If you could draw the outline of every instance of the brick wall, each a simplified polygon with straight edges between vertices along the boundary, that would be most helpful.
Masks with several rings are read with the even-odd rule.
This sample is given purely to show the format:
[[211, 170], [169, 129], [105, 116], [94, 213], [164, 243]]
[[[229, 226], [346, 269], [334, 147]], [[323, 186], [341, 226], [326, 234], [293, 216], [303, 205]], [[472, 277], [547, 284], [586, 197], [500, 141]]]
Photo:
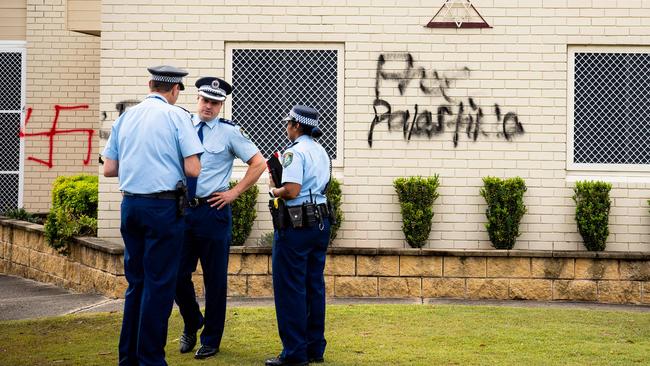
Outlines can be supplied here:
[[[55, 115], [55, 106], [69, 106], [86, 105], [87, 109], [71, 110], [62, 110], [58, 119], [57, 129], [62, 131], [71, 129], [94, 130], [88, 165], [84, 164], [89, 148], [87, 132], [65, 133], [55, 135], [51, 146], [48, 136], [27, 136], [25, 140], [24, 207], [31, 211], [47, 211], [51, 204], [51, 184], [57, 176], [83, 173], [97, 174], [99, 103], [99, 38], [66, 30], [65, 15], [66, 0], [27, 0], [27, 68], [26, 105], [34, 110], [25, 130], [26, 133], [41, 133], [51, 131]], [[28, 159], [29, 156], [46, 162], [40, 163]], [[52, 145], [52, 160], [48, 158]]]
[[0, 273], [15, 275], [45, 283], [49, 283], [76, 291], [88, 293], [99, 293], [113, 298], [123, 297], [127, 286], [123, 268], [123, 249], [121, 245], [92, 238], [84, 238], [76, 240], [68, 245], [68, 253], [64, 255], [58, 252], [48, 245], [44, 237], [43, 226], [15, 220], [10, 220], [0, 217]]
[[[490, 249], [488, 237], [484, 227], [486, 206], [479, 192], [483, 176], [524, 177], [529, 188], [524, 199], [529, 212], [524, 216], [516, 249], [584, 250], [573, 217], [572, 187], [577, 179], [605, 179], [614, 182], [608, 251], [650, 251], [650, 220], [646, 201], [650, 196], [649, 173], [604, 173], [567, 171], [568, 49], [573, 45], [638, 45], [650, 51], [650, 7], [647, 1], [507, 1], [475, 0], [474, 5], [491, 25], [491, 29], [435, 29], [423, 28], [443, 2], [409, 3], [391, 0], [358, 2], [332, 1], [212, 2], [189, 0], [179, 5], [169, 2], [137, 2], [113, 0], [102, 2], [101, 110], [109, 113], [101, 128], [108, 129], [117, 115], [113, 105], [121, 100], [140, 99], [147, 93], [147, 65], [170, 63], [189, 70], [189, 85], [202, 74], [226, 75], [229, 63], [224, 50], [227, 44], [240, 42], [277, 43], [343, 43], [345, 48], [343, 122], [343, 164], [333, 171], [342, 182], [345, 219], [335, 245], [346, 247], [401, 248], [406, 246], [401, 229], [401, 217], [392, 181], [400, 176], [440, 174], [440, 198], [435, 202], [433, 225], [427, 248]], [[405, 138], [399, 121], [394, 122], [389, 133], [386, 120], [374, 127], [372, 148], [368, 143], [368, 134], [374, 117], [373, 104], [376, 92], [396, 110], [409, 111], [412, 120], [417, 103], [420, 116], [432, 111], [434, 124], [439, 106], [450, 106], [443, 132]], [[119, 241], [119, 196], [114, 179], [100, 179], [100, 236]], [[423, 68], [427, 77], [422, 90], [417, 77], [405, 84], [404, 95], [400, 94], [397, 81], [383, 80], [375, 91], [378, 60], [384, 55], [386, 71], [401, 72], [412, 59], [415, 71]], [[472, 102], [484, 112], [480, 130], [467, 132], [465, 123], [456, 131], [455, 119], [462, 101], [466, 117], [475, 111]], [[259, 213], [249, 244], [271, 229], [264, 196], [260, 194]], [[508, 111], [517, 114], [524, 131], [518, 134], [511, 119], [504, 135], [502, 120]], [[177, 104], [194, 110], [194, 88], [189, 87]], [[499, 105], [500, 120], [494, 104]]]

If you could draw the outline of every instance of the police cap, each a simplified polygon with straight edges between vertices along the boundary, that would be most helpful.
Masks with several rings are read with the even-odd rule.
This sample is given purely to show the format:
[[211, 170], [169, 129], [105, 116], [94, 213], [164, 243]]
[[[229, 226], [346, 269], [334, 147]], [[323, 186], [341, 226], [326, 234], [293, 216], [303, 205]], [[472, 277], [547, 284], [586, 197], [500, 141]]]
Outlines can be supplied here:
[[291, 110], [288, 115], [288, 116], [283, 119], [283, 121], [294, 121], [304, 125], [312, 127], [310, 133], [311, 136], [316, 138], [321, 137], [323, 133], [319, 128], [318, 111], [311, 107], [300, 105], [295, 105]]
[[185, 90], [184, 85], [181, 78], [189, 74], [185, 70], [168, 65], [162, 65], [146, 68], [151, 74], [151, 81], [167, 82], [165, 83], [179, 84], [181, 90]]
[[203, 97], [207, 99], [218, 101], [224, 101], [227, 95], [231, 94], [232, 90], [232, 86], [227, 82], [219, 78], [215, 77], [202, 77], [195, 82], [195, 85], [198, 89], [198, 94]]
[[291, 110], [288, 115], [288, 116], [283, 119], [283, 121], [288, 121], [292, 120], [302, 124], [317, 128], [319, 123], [318, 118], [318, 111], [315, 109], [307, 106], [299, 105], [295, 105]]

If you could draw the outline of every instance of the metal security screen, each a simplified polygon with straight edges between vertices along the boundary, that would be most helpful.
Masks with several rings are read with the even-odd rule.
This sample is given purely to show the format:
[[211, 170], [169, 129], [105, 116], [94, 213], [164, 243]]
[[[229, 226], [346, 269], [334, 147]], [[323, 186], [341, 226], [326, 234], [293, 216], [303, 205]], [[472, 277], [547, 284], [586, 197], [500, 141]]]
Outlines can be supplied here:
[[286, 123], [281, 122], [294, 104], [310, 105], [319, 111], [319, 127], [324, 133], [319, 141], [333, 160], [337, 157], [337, 80], [338, 50], [272, 49], [232, 49], [232, 78], [233, 86], [232, 119], [247, 131], [264, 156], [268, 158], [274, 151], [282, 151], [287, 146]]
[[650, 164], [650, 53], [575, 53], [574, 120], [574, 162], [589, 164]]
[[21, 142], [19, 136], [23, 105], [23, 72], [24, 52], [18, 52], [6, 51], [0, 48], [0, 83], [3, 89], [0, 95], [0, 144], [2, 153], [0, 155], [0, 215], [8, 209], [15, 208], [22, 204], [20, 183], [21, 173]]

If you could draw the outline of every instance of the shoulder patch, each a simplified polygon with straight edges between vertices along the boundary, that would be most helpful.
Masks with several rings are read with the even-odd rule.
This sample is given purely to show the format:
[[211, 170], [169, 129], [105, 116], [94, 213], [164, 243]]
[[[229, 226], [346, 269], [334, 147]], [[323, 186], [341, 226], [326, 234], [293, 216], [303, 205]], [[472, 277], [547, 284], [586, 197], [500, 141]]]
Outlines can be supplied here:
[[226, 124], [228, 124], [232, 126], [235, 126], [235, 123], [232, 121], [227, 119], [221, 118], [220, 117], [220, 122], [222, 122]]
[[283, 154], [283, 163], [282, 163], [284, 168], [288, 167], [292, 162], [293, 160], [293, 152], [288, 151]]
[[246, 131], [241, 127], [239, 127], [239, 131], [243, 137], [249, 140], [250, 140], [250, 137]]

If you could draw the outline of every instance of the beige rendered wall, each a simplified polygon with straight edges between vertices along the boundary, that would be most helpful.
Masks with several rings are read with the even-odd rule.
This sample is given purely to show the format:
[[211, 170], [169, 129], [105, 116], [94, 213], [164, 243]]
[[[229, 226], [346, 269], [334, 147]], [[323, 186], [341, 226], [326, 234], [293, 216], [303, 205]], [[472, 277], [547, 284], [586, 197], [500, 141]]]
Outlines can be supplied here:
[[99, 35], [101, 28], [101, 0], [67, 0], [67, 29], [72, 30]]
[[2, 0], [0, 3], [0, 40], [25, 40], [26, 34], [26, 0]]
[[[51, 200], [50, 195], [52, 182], [57, 176], [83, 173], [97, 174], [98, 135], [99, 109], [99, 37], [68, 31], [65, 24], [66, 0], [27, 0], [27, 86], [26, 103], [32, 112], [25, 129], [25, 160], [24, 207], [31, 211], [45, 211], [49, 209]], [[61, 109], [57, 120], [56, 111], [58, 105]], [[39, 133], [47, 134], [39, 136], [33, 135]], [[56, 130], [52, 129], [56, 120]]]
[[[432, 29], [423, 27], [444, 2], [411, 2], [390, 0], [349, 2], [341, 0], [210, 1], [190, 0], [181, 3], [102, 1], [101, 110], [109, 113], [101, 128], [107, 130], [117, 115], [113, 106], [121, 100], [140, 99], [147, 93], [147, 65], [168, 63], [188, 69], [190, 84], [201, 74], [226, 75], [229, 65], [226, 48], [233, 43], [252, 42], [264, 46], [280, 43], [343, 44], [345, 48], [343, 121], [342, 165], [333, 172], [342, 181], [345, 220], [334, 246], [405, 248], [398, 202], [392, 184], [395, 177], [440, 174], [440, 197], [435, 203], [432, 229], [427, 248], [491, 248], [484, 226], [486, 205], [479, 193], [483, 176], [524, 177], [529, 188], [524, 199], [529, 211], [524, 217], [516, 249], [584, 250], [575, 222], [572, 189], [577, 179], [602, 179], [614, 182], [608, 251], [650, 251], [650, 220], [646, 201], [650, 196], [649, 171], [612, 173], [567, 171], [569, 50], [575, 45], [635, 45], [650, 53], [650, 7], [648, 1], [518, 1], [476, 0], [472, 2], [493, 29]], [[367, 141], [372, 120], [378, 60], [386, 59], [385, 71], [402, 72], [410, 58], [416, 70], [426, 70], [425, 86], [445, 92], [421, 93], [417, 77], [405, 83], [405, 95], [400, 95], [395, 81], [381, 80], [379, 93], [396, 110], [408, 110], [413, 117], [415, 104], [435, 114], [438, 106], [449, 105], [452, 113], [442, 134], [415, 136], [407, 142], [400, 126], [394, 125], [390, 132], [385, 121], [375, 127], [372, 148]], [[119, 241], [119, 195], [115, 179], [100, 179], [100, 236]], [[486, 113], [476, 140], [465, 133], [466, 124], [461, 127], [454, 144], [454, 122], [461, 101], [469, 111], [470, 99]], [[526, 132], [506, 138], [493, 105], [498, 104], [502, 114], [515, 112]], [[262, 234], [272, 230], [264, 196], [259, 195], [259, 213], [249, 245]], [[194, 110], [194, 89], [189, 87], [177, 104]], [[435, 72], [450, 81], [446, 88], [434, 78]], [[259, 184], [262, 189], [266, 183], [266, 176]]]

